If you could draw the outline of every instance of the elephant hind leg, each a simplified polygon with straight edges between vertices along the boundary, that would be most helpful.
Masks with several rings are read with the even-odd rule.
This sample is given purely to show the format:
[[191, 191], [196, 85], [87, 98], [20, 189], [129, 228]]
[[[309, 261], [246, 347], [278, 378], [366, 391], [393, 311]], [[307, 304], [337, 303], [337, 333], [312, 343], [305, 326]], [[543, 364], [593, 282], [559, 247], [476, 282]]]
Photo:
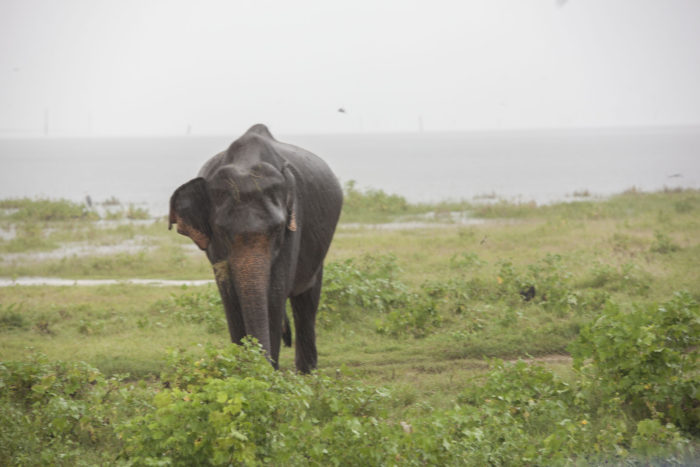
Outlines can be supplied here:
[[282, 332], [282, 338], [284, 343], [286, 347], [291, 347], [292, 343], [292, 338], [290, 322], [287, 314], [286, 309], [283, 315]]
[[303, 373], [308, 373], [317, 367], [317, 355], [315, 329], [315, 320], [319, 303], [322, 283], [322, 268], [321, 268], [312, 287], [299, 295], [291, 298], [291, 302], [294, 316], [296, 340], [295, 353], [295, 362], [297, 370]]

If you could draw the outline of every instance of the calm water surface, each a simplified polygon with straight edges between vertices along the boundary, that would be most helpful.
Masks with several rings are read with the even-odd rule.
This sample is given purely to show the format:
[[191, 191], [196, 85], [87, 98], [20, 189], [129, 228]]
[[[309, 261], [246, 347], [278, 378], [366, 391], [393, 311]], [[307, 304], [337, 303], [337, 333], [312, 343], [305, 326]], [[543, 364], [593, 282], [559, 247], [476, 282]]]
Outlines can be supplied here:
[[[700, 128], [674, 129], [432, 133], [277, 136], [279, 140], [307, 148], [326, 160], [342, 181], [356, 180], [361, 187], [373, 187], [400, 194], [414, 202], [467, 199], [494, 194], [504, 198], [541, 203], [569, 199], [574, 192], [587, 190], [593, 195], [604, 196], [620, 192], [633, 186], [645, 190], [678, 187], [700, 188]], [[226, 148], [238, 135], [215, 137], [129, 138], [122, 139], [102, 138], [69, 139], [64, 138], [0, 139], [0, 197], [52, 197], [82, 201], [88, 194], [96, 203], [114, 196], [123, 202], [143, 205], [156, 215], [167, 214], [169, 196], [179, 185], [194, 177], [203, 163], [213, 155]]]

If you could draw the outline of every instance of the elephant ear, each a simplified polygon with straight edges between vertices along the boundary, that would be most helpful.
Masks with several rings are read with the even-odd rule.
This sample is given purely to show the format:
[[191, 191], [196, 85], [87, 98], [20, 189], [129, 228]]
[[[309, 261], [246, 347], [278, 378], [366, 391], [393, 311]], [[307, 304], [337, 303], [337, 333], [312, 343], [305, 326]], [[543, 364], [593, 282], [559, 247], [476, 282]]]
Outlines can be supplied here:
[[169, 229], [172, 229], [172, 224], [177, 224], [177, 232], [191, 238], [200, 249], [205, 250], [210, 243], [212, 232], [209, 222], [211, 208], [211, 204], [205, 180], [200, 177], [192, 180], [179, 187], [172, 195], [170, 201]]
[[296, 181], [288, 164], [283, 167], [282, 173], [286, 181], [288, 190], [287, 193], [287, 214], [288, 216], [287, 229], [292, 232], [297, 232], [297, 227], [296, 214], [297, 208]]

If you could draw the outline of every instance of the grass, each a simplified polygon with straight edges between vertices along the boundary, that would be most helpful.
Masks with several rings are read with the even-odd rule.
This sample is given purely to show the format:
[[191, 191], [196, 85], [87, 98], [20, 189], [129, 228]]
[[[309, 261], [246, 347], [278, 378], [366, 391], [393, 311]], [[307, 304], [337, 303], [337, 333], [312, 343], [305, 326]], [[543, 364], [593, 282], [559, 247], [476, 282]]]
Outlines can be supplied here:
[[[455, 204], [416, 206], [379, 191], [359, 192], [352, 185], [346, 186], [346, 208], [327, 259], [325, 300], [318, 319], [319, 372], [333, 376], [340, 368], [344, 377], [370, 385], [383, 385], [392, 391], [396, 420], [409, 413], [449, 408], [488, 371], [488, 358], [512, 359], [537, 359], [565, 380], [573, 377], [568, 345], [577, 338], [582, 328], [599, 317], [609, 300], [627, 307], [650, 307], [668, 300], [676, 291], [685, 290], [700, 302], [700, 191], [690, 190], [651, 193], [629, 192], [602, 201], [581, 201], [543, 206], [499, 202], [487, 205]], [[39, 352], [56, 360], [88, 362], [106, 375], [129, 374], [129, 381], [156, 384], [166, 365], [166, 349], [184, 349], [203, 356], [205, 345], [224, 346], [229, 339], [215, 287], [163, 288], [122, 284], [96, 287], [0, 287], [0, 361], [27, 361]], [[211, 269], [204, 255], [188, 246], [189, 240], [168, 230], [163, 220], [98, 228], [89, 215], [67, 221], [64, 214], [54, 216], [12, 200], [1, 202], [0, 228], [15, 227], [18, 237], [0, 242], [1, 253], [23, 253], [0, 262], [0, 276], [51, 276], [69, 278], [133, 278], [211, 279]], [[468, 211], [491, 221], [478, 225], [430, 225], [408, 230], [383, 230], [367, 224], [400, 220], [426, 212]], [[43, 257], [35, 254], [72, 241], [90, 245], [116, 245], [136, 238], [144, 248], [140, 251], [98, 256]], [[293, 349], [283, 348], [280, 365], [284, 370], [294, 369]], [[526, 302], [520, 292], [534, 285], [536, 295]], [[50, 205], [61, 212], [77, 212], [60, 204]]]

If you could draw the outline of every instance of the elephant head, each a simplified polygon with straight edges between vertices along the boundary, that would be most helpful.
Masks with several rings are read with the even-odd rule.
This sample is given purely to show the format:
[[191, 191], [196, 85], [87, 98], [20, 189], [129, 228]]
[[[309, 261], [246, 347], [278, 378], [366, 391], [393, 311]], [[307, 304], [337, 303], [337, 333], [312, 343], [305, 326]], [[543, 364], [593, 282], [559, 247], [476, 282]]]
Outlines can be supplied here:
[[178, 233], [190, 237], [199, 248], [205, 251], [212, 264], [227, 314], [232, 340], [236, 342], [245, 335], [255, 336], [271, 358], [276, 358], [279, 350], [279, 331], [282, 325], [285, 297], [275, 291], [285, 286], [273, 284], [276, 268], [289, 268], [289, 242], [297, 229], [295, 180], [291, 169], [282, 163], [278, 167], [268, 162], [258, 162], [249, 166], [223, 164], [206, 176], [196, 178], [179, 187], [173, 194], [170, 201], [169, 229], [176, 223]]

